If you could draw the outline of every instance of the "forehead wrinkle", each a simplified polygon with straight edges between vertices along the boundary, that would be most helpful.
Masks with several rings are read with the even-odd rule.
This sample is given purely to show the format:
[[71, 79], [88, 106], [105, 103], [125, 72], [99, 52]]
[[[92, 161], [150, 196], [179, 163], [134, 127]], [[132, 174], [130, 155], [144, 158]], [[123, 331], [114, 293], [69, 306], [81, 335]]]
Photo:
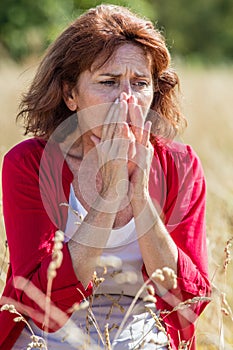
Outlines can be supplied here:
[[114, 60], [109, 62], [101, 67], [93, 71], [94, 75], [101, 76], [114, 77], [118, 78], [123, 75], [125, 74], [129, 74], [129, 73], [138, 78], [143, 77], [150, 78], [150, 77], [152, 73], [151, 68], [151, 64], [150, 59], [146, 58], [147, 63], [141, 64], [144, 63], [136, 60], [127, 60], [126, 64], [124, 65], [125, 62], [121, 62], [123, 61], [121, 60], [118, 62]]
[[[115, 70], [113, 68], [114, 66], [118, 66], [118, 67], [125, 63], [128, 64], [136, 63], [140, 64], [136, 58], [138, 57], [143, 58], [144, 62], [146, 62], [145, 67], [149, 68], [151, 74], [152, 72], [152, 58], [149, 52], [144, 51], [142, 47], [139, 46], [131, 43], [129, 43], [118, 47], [106, 61], [102, 58], [104, 58], [104, 54], [96, 59], [96, 60], [92, 65], [89, 70], [94, 73], [94, 74], [104, 70], [104, 68], [107, 72], [109, 71], [108, 66], [110, 66], [111, 70]], [[128, 45], [127, 56], [123, 56], [122, 54], [122, 50], [126, 50], [125, 49]], [[145, 73], [147, 72], [142, 72], [142, 77], [143, 76], [148, 76], [149, 75]], [[138, 52], [136, 56], [135, 54], [135, 47]], [[137, 73], [137, 76], [140, 77], [141, 73]], [[114, 75], [118, 75], [116, 72], [116, 74], [113, 72]], [[112, 76], [113, 76], [112, 73], [108, 73]], [[105, 63], [101, 64], [101, 61]], [[136, 69], [137, 71], [137, 66]]]

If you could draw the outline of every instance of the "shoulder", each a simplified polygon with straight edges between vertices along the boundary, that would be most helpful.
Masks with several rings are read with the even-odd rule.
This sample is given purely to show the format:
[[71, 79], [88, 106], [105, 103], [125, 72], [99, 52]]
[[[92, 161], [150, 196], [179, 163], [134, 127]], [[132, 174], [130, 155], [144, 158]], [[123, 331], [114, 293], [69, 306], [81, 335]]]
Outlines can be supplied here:
[[151, 141], [153, 145], [156, 152], [167, 154], [176, 155], [182, 157], [184, 157], [188, 155], [193, 158], [197, 157], [196, 153], [190, 145], [180, 142], [172, 140], [168, 140], [168, 141], [161, 138], [157, 138], [156, 136], [151, 136]]
[[48, 174], [53, 173], [60, 174], [62, 171], [62, 176], [66, 177], [70, 181], [72, 180], [73, 176], [64, 158], [58, 143], [51, 141], [47, 141], [43, 139], [39, 138], [30, 138], [16, 145], [5, 154], [3, 162], [3, 175], [6, 175], [6, 178], [10, 173], [12, 175], [16, 172], [22, 175], [26, 173], [31, 175], [32, 174], [36, 174], [44, 172]]
[[153, 138], [152, 145], [153, 143], [155, 155], [163, 162], [164, 168], [169, 172], [174, 168], [181, 174], [185, 175], [191, 171], [194, 176], [195, 173], [195, 177], [200, 177], [201, 179], [204, 175], [202, 165], [199, 157], [193, 148], [188, 144], [183, 143], [176, 141], [165, 141], [157, 138]]
[[12, 161], [18, 163], [24, 160], [25, 159], [29, 160], [33, 158], [41, 158], [41, 156], [46, 145], [46, 141], [42, 139], [36, 138], [30, 138], [19, 143], [13, 147], [6, 153], [4, 157], [4, 161]]

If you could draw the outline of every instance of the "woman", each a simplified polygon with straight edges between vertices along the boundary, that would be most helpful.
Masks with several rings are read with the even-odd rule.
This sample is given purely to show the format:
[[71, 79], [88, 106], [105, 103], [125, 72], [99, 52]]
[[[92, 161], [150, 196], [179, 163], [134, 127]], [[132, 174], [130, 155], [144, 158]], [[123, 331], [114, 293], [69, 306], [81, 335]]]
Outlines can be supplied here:
[[[24, 97], [18, 117], [24, 117], [26, 134], [31, 133], [35, 136], [17, 145], [5, 156], [3, 168], [3, 196], [4, 216], [10, 255], [10, 266], [1, 304], [11, 303], [26, 317], [35, 334], [43, 336], [47, 340], [48, 348], [59, 349], [83, 348], [83, 342], [92, 349], [97, 345], [101, 348], [110, 343], [114, 349], [169, 349], [178, 349], [179, 343], [188, 344], [189, 349], [195, 349], [194, 322], [206, 305], [210, 289], [208, 278], [204, 220], [205, 202], [205, 182], [200, 162], [190, 146], [178, 144], [172, 140], [185, 123], [176, 102], [175, 88], [178, 83], [177, 75], [170, 69], [170, 57], [163, 38], [149, 21], [139, 18], [124, 7], [101, 5], [81, 16], [63, 32], [49, 49], [42, 61], [29, 91]], [[30, 342], [30, 333], [23, 322], [13, 323], [14, 314], [5, 310], [0, 315], [1, 328], [0, 343], [2, 349], [22, 349]], [[149, 291], [157, 302], [145, 305], [146, 288], [141, 292], [133, 310], [120, 327], [123, 317], [144, 281], [151, 284]], [[74, 311], [81, 302], [88, 299], [91, 305], [89, 309]], [[57, 245], [56, 230], [64, 230], [65, 240]], [[180, 309], [177, 305], [191, 299], [189, 307]], [[160, 326], [155, 324], [156, 315], [162, 317]], [[177, 275], [176, 284], [171, 270]], [[111, 329], [106, 331], [107, 322]], [[107, 340], [102, 339], [105, 331]]]

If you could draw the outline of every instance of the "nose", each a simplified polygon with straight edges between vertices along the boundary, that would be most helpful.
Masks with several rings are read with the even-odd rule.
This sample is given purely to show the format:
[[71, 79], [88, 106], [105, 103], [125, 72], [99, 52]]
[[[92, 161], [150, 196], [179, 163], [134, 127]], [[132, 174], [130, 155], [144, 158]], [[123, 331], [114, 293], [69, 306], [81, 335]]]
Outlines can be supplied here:
[[121, 91], [119, 92], [124, 93], [126, 94], [126, 96], [127, 101], [133, 94], [132, 88], [130, 82], [131, 81], [126, 80], [122, 82], [121, 87]]

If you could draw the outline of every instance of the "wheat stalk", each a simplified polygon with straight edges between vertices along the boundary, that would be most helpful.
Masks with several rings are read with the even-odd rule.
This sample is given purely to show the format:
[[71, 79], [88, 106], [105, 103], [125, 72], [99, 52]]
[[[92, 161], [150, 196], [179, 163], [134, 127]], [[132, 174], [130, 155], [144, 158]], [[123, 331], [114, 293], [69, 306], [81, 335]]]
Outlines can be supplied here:
[[109, 332], [109, 325], [108, 322], [105, 326], [105, 333], [106, 349], [108, 350], [112, 350], [110, 341]]
[[[152, 282], [152, 280], [156, 282], [163, 282], [165, 278], [163, 271], [164, 269], [157, 269], [151, 276], [151, 277], [147, 279], [138, 291], [135, 296], [124, 317], [115, 336], [114, 341], [118, 338], [125, 324], [135, 305], [138, 299], [144, 290], [144, 289], [148, 287], [148, 284]], [[174, 282], [173, 286], [176, 286], [176, 279], [174, 278], [175, 274], [173, 273], [168, 273], [168, 269], [170, 268], [165, 268], [165, 272], [166, 277], [169, 276], [171, 277], [173, 282]]]
[[61, 265], [63, 257], [62, 248], [63, 248], [64, 234], [61, 230], [57, 230], [55, 234], [53, 252], [52, 256], [52, 260], [48, 266], [47, 275], [48, 282], [47, 283], [47, 287], [45, 303], [45, 314], [43, 328], [45, 332], [48, 332], [49, 320], [50, 315], [51, 295], [53, 279], [55, 278], [57, 273], [56, 271]]
[[172, 350], [170, 343], [170, 340], [165, 328], [164, 327], [160, 321], [159, 317], [148, 307], [147, 306], [145, 307], [146, 309], [150, 314], [154, 320], [155, 322], [155, 327], [160, 331], [166, 335], [168, 339], [167, 346], [168, 346], [168, 350]]
[[7, 311], [9, 312], [17, 315], [17, 317], [13, 318], [14, 322], [24, 322], [29, 329], [30, 333], [32, 334], [30, 337], [32, 341], [28, 344], [27, 349], [28, 350], [35, 348], [38, 348], [47, 350], [47, 346], [45, 341], [43, 338], [36, 335], [35, 334], [32, 329], [30, 325], [27, 321], [23, 316], [22, 314], [17, 311], [14, 305], [10, 304], [4, 304], [1, 308], [1, 312], [3, 311]]
[[224, 247], [225, 258], [223, 266], [224, 270], [226, 271], [228, 266], [231, 261], [232, 260], [231, 255], [230, 249], [232, 246], [233, 237], [231, 237], [227, 242], [225, 248]]
[[182, 310], [188, 308], [193, 304], [203, 301], [209, 302], [213, 300], [212, 299], [211, 297], [207, 297], [201, 296], [203, 297], [193, 297], [192, 299], [188, 299], [183, 302], [181, 302], [171, 310], [165, 310], [161, 311], [161, 314], [169, 315], [174, 312], [180, 310]]

